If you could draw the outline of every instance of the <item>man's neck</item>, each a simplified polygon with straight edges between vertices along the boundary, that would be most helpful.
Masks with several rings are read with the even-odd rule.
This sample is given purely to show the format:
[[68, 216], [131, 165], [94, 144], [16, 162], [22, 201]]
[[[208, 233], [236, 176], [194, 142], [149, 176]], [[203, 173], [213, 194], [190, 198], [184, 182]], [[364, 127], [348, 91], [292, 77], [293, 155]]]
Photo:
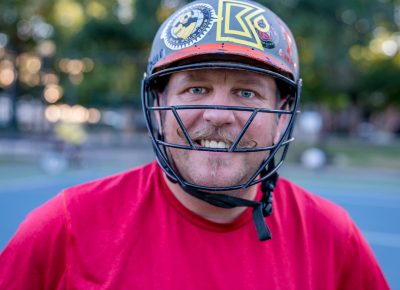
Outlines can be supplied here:
[[[164, 178], [169, 188], [178, 201], [188, 209], [204, 218], [214, 222], [223, 223], [227, 223], [231, 222], [235, 219], [246, 210], [246, 207], [237, 207], [230, 209], [221, 208], [210, 204], [191, 195], [186, 192], [180, 187], [178, 183], [174, 183], [169, 180], [164, 173]], [[240, 196], [236, 195], [237, 196], [245, 199], [254, 200], [256, 196], [257, 192], [257, 186], [253, 186], [249, 188], [240, 192]]]

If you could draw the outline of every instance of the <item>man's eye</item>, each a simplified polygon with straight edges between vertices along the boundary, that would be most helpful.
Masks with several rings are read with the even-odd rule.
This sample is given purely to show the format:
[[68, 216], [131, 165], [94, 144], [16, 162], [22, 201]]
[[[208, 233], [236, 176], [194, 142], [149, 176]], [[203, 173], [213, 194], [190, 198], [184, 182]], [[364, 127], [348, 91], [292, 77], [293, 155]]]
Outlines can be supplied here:
[[251, 98], [255, 96], [255, 93], [253, 91], [245, 90], [240, 90], [239, 93], [240, 96], [246, 98]]
[[192, 87], [194, 88], [190, 88], [189, 91], [190, 93], [195, 94], [202, 94], [206, 93], [206, 89], [201, 87]]

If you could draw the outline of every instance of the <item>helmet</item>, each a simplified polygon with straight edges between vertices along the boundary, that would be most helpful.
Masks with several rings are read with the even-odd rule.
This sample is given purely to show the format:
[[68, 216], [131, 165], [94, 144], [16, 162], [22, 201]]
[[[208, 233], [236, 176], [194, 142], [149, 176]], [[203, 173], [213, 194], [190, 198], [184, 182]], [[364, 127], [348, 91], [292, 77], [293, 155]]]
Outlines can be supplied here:
[[252, 63], [259, 62], [258, 66], [265, 65], [295, 81], [299, 80], [299, 71], [297, 47], [291, 32], [284, 22], [275, 14], [265, 7], [255, 2], [244, 0], [203, 0], [190, 3], [177, 11], [164, 22], [158, 31], [154, 39], [149, 59], [147, 72], [148, 76], [159, 70], [168, 67], [181, 60], [189, 60], [194, 57], [209, 55], [211, 61], [219, 59], [217, 55], [229, 55], [231, 60], [234, 55], [237, 59], [252, 61]]
[[[146, 123], [149, 131], [157, 161], [170, 180], [178, 183], [188, 193], [214, 205], [226, 208], [241, 206], [254, 207], [253, 216], [260, 239], [265, 240], [271, 237], [268, 229], [265, 225], [263, 217], [272, 214], [272, 192], [277, 179], [277, 170], [282, 164], [287, 152], [289, 144], [293, 141], [292, 132], [300, 96], [301, 80], [299, 76], [299, 64], [296, 44], [291, 32], [282, 20], [270, 10], [255, 2], [244, 0], [201, 0], [190, 3], [176, 11], [163, 23], [155, 36], [142, 86], [142, 102]], [[215, 110], [248, 111], [250, 117], [234, 141], [230, 148], [212, 148], [196, 146], [180, 117], [180, 111], [189, 109], [205, 110], [211, 107], [206, 105], [196, 106], [166, 106], [159, 98], [159, 93], [167, 83], [169, 76], [179, 71], [199, 69], [233, 69], [263, 74], [274, 78], [279, 89], [283, 105], [276, 109], [266, 108], [227, 106], [211, 106]], [[169, 148], [178, 148], [184, 150], [192, 150], [226, 152], [267, 152], [265, 157], [258, 168], [247, 181], [241, 184], [219, 187], [211, 187], [190, 182], [184, 178], [175, 166], [168, 152]], [[238, 145], [257, 114], [274, 114], [279, 118], [285, 114], [287, 120], [278, 140], [271, 146], [248, 148], [242, 148]], [[166, 140], [163, 132], [162, 123], [156, 115], [163, 112], [169, 112], [174, 115], [187, 141], [184, 145], [171, 143]], [[231, 196], [222, 192], [246, 188], [260, 182], [264, 195], [260, 201], [253, 201]]]

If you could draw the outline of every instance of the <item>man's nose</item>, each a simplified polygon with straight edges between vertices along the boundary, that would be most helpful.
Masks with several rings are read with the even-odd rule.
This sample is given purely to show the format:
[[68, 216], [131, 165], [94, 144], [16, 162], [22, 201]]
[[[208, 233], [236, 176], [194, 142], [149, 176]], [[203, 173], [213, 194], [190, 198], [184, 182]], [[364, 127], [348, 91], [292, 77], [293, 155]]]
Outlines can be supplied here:
[[[235, 120], [235, 112], [232, 110], [210, 108], [205, 110], [203, 114], [203, 119], [215, 126], [219, 127], [225, 125], [232, 124]], [[227, 93], [222, 92], [214, 95], [212, 99], [207, 105], [214, 106], [228, 106], [232, 105], [230, 98]]]

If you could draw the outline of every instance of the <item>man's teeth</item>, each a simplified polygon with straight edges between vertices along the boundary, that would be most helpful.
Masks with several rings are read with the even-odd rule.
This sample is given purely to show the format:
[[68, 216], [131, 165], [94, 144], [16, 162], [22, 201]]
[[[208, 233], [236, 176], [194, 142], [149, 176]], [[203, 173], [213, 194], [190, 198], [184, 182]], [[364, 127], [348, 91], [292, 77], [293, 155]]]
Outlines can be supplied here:
[[202, 147], [217, 148], [226, 148], [226, 149], [230, 147], [230, 144], [222, 141], [208, 140], [201, 140], [201, 145]]

